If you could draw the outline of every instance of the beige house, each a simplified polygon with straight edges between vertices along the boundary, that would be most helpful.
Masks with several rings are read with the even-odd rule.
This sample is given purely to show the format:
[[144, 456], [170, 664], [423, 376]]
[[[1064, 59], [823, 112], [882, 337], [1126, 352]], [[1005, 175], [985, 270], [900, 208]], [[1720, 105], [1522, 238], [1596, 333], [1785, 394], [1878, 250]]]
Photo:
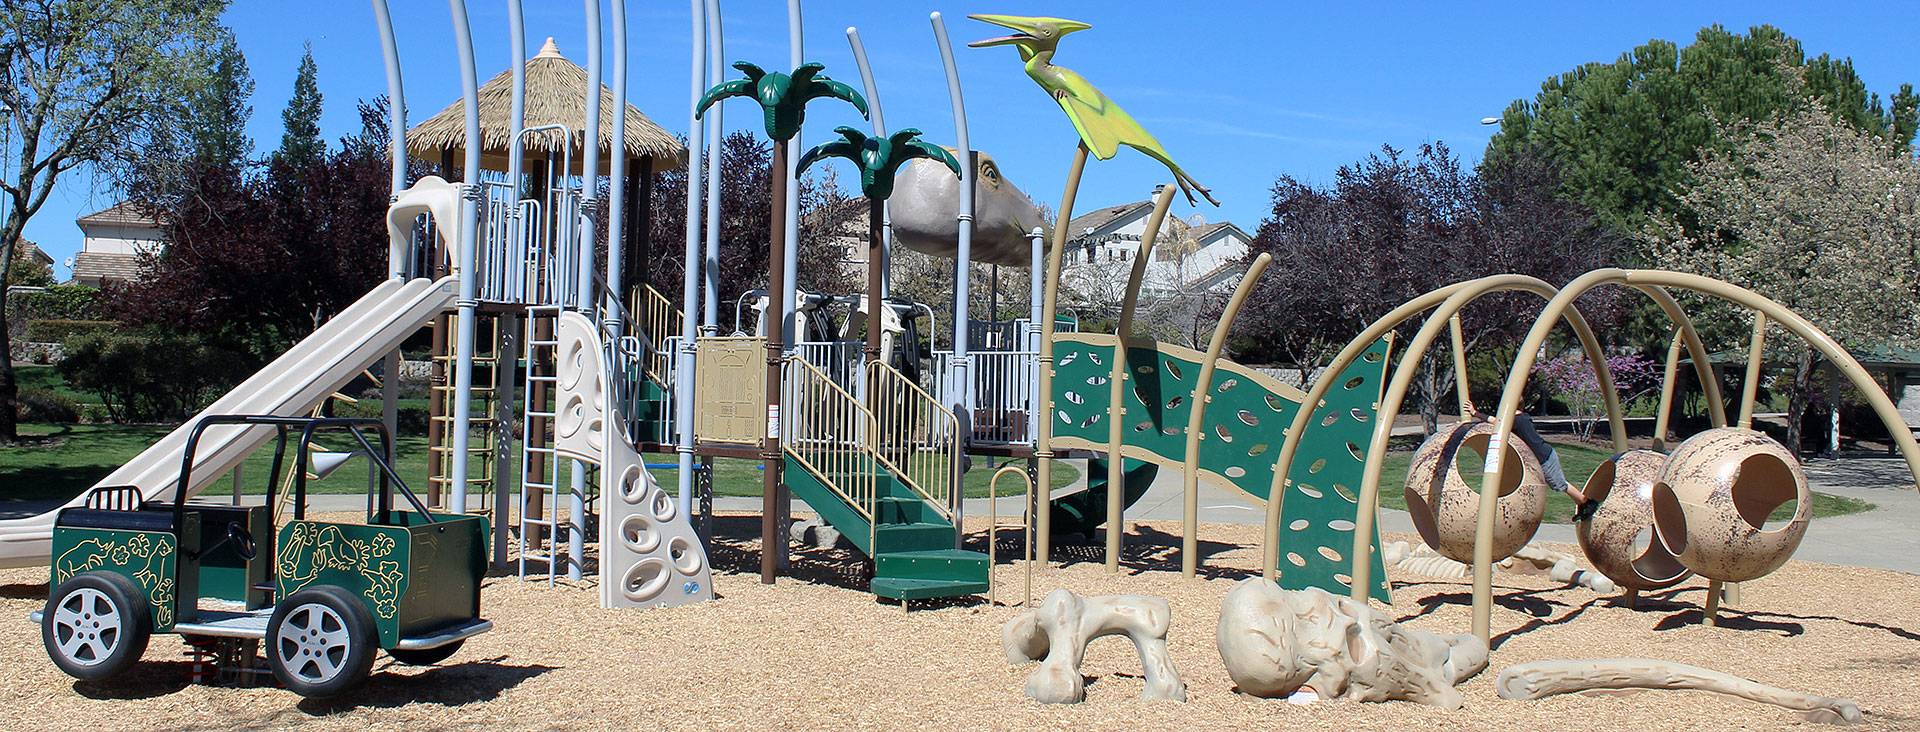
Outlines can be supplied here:
[[[1184, 222], [1170, 216], [1162, 225], [1153, 260], [1149, 262], [1142, 291], [1170, 294], [1176, 292], [1192, 293], [1233, 289], [1237, 284], [1252, 237], [1231, 222], [1206, 222], [1197, 215]], [[1103, 262], [1130, 263], [1137, 254], [1152, 211], [1152, 199], [1098, 209], [1075, 217], [1069, 224], [1070, 235], [1064, 260], [1068, 266]]]
[[122, 201], [108, 208], [79, 218], [76, 222], [83, 232], [84, 239], [82, 248], [70, 262], [74, 283], [98, 287], [106, 280], [133, 280], [139, 276], [139, 259], [142, 254], [156, 253], [164, 248], [162, 231], [158, 222], [143, 214], [129, 201]]

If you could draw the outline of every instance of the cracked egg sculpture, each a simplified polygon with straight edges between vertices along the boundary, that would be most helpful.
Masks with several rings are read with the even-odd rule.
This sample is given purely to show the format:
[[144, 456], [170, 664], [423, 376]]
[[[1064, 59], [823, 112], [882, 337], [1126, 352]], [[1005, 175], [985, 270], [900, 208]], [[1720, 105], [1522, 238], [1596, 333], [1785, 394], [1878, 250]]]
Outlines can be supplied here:
[[[1769, 574], [1787, 561], [1805, 535], [1812, 503], [1809, 485], [1796, 457], [1785, 447], [1760, 432], [1735, 428], [1717, 428], [1700, 433], [1683, 442], [1673, 453], [1652, 490], [1652, 512], [1658, 540], [1683, 566], [1705, 577], [1725, 582], [1743, 582]], [[1768, 528], [1768, 515], [1789, 501], [1796, 501], [1794, 513], [1783, 523]]]
[[[1667, 455], [1652, 450], [1636, 449], [1619, 454], [1600, 465], [1583, 487], [1582, 494], [1601, 503], [1591, 519], [1577, 523], [1575, 528], [1582, 551], [1595, 568], [1620, 587], [1632, 590], [1655, 590], [1675, 585], [1692, 574], [1654, 536], [1653, 491], [1667, 463]], [[1643, 550], [1638, 540], [1642, 535], [1648, 537]]]
[[[1472, 563], [1479, 511], [1479, 473], [1464, 478], [1456, 463], [1464, 447], [1483, 460], [1496, 426], [1486, 421], [1463, 422], [1437, 432], [1418, 448], [1410, 462], [1405, 493], [1408, 510], [1424, 542], [1448, 558], [1465, 563]], [[1503, 451], [1503, 460], [1520, 469], [1506, 469], [1497, 502], [1494, 525], [1493, 560], [1498, 562], [1529, 543], [1542, 519], [1548, 490], [1537, 458], [1515, 437]]]

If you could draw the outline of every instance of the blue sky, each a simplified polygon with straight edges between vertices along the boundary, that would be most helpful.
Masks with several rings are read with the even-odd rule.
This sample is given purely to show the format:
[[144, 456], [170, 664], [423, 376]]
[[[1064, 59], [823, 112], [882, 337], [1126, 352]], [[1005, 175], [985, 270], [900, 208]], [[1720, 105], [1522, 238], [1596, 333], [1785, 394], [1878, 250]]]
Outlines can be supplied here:
[[[1494, 129], [1478, 122], [1537, 92], [1541, 80], [1588, 61], [1607, 61], [1652, 38], [1688, 43], [1701, 26], [1717, 23], [1739, 31], [1768, 22], [1801, 40], [1809, 53], [1851, 57], [1869, 89], [1887, 97], [1903, 82], [1920, 81], [1920, 51], [1910, 33], [1920, 22], [1920, 4], [1771, 2], [1486, 3], [1058, 2], [963, 4], [901, 0], [814, 1], [806, 6], [806, 58], [826, 64], [828, 75], [859, 85], [844, 29], [856, 24], [872, 58], [888, 127], [919, 126], [931, 141], [952, 144], [953, 122], [928, 12], [943, 11], [957, 51], [974, 147], [996, 155], [1008, 178], [1050, 207], [1057, 204], [1075, 137], [1063, 115], [1023, 73], [1012, 48], [965, 49], [970, 41], [1004, 34], [997, 27], [965, 19], [968, 12], [1058, 16], [1093, 24], [1064, 40], [1055, 62], [1084, 74], [1148, 127], [1190, 175], [1212, 188], [1222, 207], [1176, 205], [1175, 213], [1236, 222], [1251, 233], [1268, 210], [1269, 188], [1280, 174], [1320, 182], [1386, 143], [1403, 149], [1438, 140], [1475, 162]], [[261, 155], [277, 146], [303, 43], [312, 43], [325, 102], [322, 131], [331, 140], [358, 130], [355, 100], [386, 93], [381, 53], [369, 3], [236, 0], [226, 14], [257, 81], [250, 132]], [[689, 2], [629, 2], [630, 100], [669, 132], [684, 133], [688, 126]], [[434, 0], [391, 0], [403, 56], [410, 121], [416, 123], [458, 99], [460, 83], [447, 4]], [[788, 58], [786, 4], [775, 0], [723, 0], [728, 58], [783, 68]], [[95, 188], [83, 172], [70, 175], [25, 232], [63, 264], [81, 245], [74, 218], [112, 203], [112, 192]], [[1125, 148], [1116, 159], [1090, 165], [1076, 208], [1080, 211], [1141, 199], [1168, 176], [1156, 162]], [[585, 65], [584, 2], [528, 0], [529, 55], [550, 35], [570, 59]], [[482, 81], [507, 67], [509, 57], [505, 0], [475, 0], [470, 8]], [[825, 140], [835, 124], [864, 125], [850, 107], [818, 104], [803, 138], [806, 146]], [[758, 128], [758, 115], [743, 103], [728, 108], [728, 127]]]

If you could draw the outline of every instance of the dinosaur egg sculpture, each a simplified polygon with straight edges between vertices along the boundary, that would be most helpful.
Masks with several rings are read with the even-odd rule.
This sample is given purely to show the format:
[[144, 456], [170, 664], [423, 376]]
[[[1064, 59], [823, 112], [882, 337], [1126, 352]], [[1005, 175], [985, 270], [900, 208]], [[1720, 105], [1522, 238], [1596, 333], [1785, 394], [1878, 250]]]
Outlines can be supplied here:
[[[1446, 557], [1464, 563], [1472, 563], [1479, 516], [1481, 468], [1496, 428], [1488, 422], [1470, 422], [1439, 431], [1418, 448], [1409, 465], [1405, 495], [1410, 514], [1424, 542]], [[1506, 466], [1495, 509], [1493, 543], [1494, 562], [1509, 556], [1530, 541], [1542, 518], [1548, 489], [1538, 460], [1518, 438], [1509, 440], [1500, 457]], [[1470, 475], [1463, 476], [1457, 463], [1464, 449], [1477, 458], [1469, 462]]]
[[[1578, 539], [1585, 555], [1595, 568], [1619, 586], [1634, 590], [1654, 590], [1674, 585], [1692, 574], [1654, 536], [1653, 491], [1667, 462], [1665, 453], [1636, 449], [1618, 455], [1601, 464], [1587, 481], [1582, 494], [1600, 504], [1592, 518], [1575, 525]], [[1643, 550], [1639, 538], [1648, 537]]]
[[[1652, 489], [1653, 518], [1659, 542], [1687, 568], [1711, 579], [1729, 582], [1748, 581], [1765, 575], [1782, 566], [1803, 539], [1810, 515], [1811, 494], [1807, 480], [1795, 456], [1783, 446], [1760, 432], [1733, 428], [1718, 428], [1692, 436], [1676, 449]], [[1768, 516], [1790, 500], [1796, 502], [1792, 517], [1768, 529]]]

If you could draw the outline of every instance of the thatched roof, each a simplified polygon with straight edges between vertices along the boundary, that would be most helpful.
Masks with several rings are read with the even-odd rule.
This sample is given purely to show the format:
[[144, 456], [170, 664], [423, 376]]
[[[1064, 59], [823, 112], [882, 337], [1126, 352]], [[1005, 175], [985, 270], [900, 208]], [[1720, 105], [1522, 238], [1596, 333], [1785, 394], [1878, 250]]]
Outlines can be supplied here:
[[[527, 61], [525, 125], [530, 128], [550, 124], [564, 124], [572, 131], [573, 165], [577, 173], [584, 150], [585, 92], [587, 76], [585, 69], [562, 57], [553, 39], [549, 37], [539, 53]], [[507, 68], [491, 79], [479, 89], [479, 115], [483, 146], [482, 167], [489, 170], [506, 170], [511, 124], [512, 70]], [[415, 157], [437, 162], [451, 149], [456, 162], [464, 158], [465, 126], [463, 102], [457, 100], [431, 118], [413, 127], [407, 135], [407, 149]], [[625, 114], [626, 146], [629, 158], [652, 156], [656, 170], [684, 165], [687, 151], [679, 139], [649, 120], [638, 108], [628, 103]], [[602, 83], [600, 113], [601, 174], [607, 172], [612, 140], [613, 103], [611, 90]], [[529, 160], [560, 153], [559, 134], [533, 134], [526, 137]]]

